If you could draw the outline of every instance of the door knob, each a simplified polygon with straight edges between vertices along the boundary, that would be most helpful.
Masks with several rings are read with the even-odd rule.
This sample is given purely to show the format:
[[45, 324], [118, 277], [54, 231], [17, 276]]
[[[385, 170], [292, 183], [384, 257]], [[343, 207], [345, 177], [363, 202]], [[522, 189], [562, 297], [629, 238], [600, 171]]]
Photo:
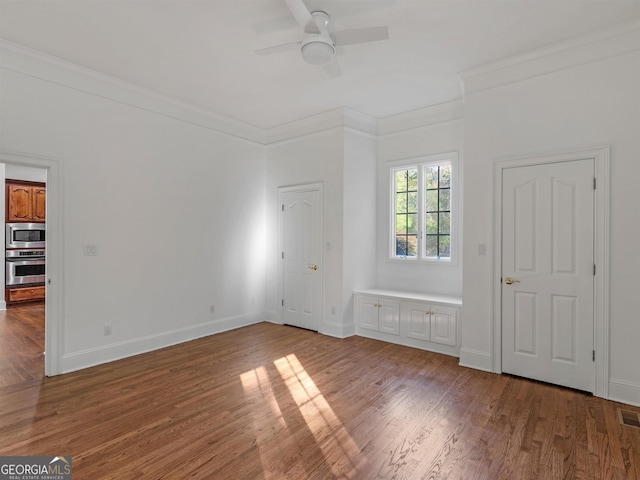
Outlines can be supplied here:
[[518, 280], [516, 280], [510, 277], [506, 277], [504, 281], [505, 284], [510, 285], [514, 283], [520, 283], [520, 281]]
[[314, 264], [314, 265], [307, 267], [310, 269], [316, 271], [318, 268], [318, 266]]

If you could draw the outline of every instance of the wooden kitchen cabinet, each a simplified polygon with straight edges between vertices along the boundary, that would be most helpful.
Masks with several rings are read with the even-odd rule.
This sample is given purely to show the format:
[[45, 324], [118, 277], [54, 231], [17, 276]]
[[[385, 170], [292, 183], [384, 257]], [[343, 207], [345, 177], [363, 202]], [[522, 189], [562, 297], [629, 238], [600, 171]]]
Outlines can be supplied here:
[[45, 299], [45, 294], [46, 286], [31, 286], [29, 287], [10, 287], [6, 289], [6, 300], [8, 304], [14, 303], [41, 300]]
[[17, 183], [6, 182], [6, 222], [28, 222], [41, 223], [46, 221], [46, 186], [37, 184]]

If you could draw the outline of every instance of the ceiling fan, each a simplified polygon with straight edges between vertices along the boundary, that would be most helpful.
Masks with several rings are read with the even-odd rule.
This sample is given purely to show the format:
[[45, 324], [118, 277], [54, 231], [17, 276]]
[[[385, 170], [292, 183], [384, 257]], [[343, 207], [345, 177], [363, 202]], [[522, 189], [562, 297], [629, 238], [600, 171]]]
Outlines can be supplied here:
[[322, 11], [310, 12], [302, 0], [285, 0], [291, 12], [304, 31], [305, 35], [304, 40], [297, 42], [291, 42], [254, 51], [259, 55], [269, 55], [299, 49], [304, 60], [311, 65], [322, 65], [328, 76], [332, 78], [341, 75], [341, 69], [335, 57], [336, 47], [341, 46], [389, 39], [387, 26], [368, 27], [335, 31], [329, 30], [330, 18], [328, 14]]

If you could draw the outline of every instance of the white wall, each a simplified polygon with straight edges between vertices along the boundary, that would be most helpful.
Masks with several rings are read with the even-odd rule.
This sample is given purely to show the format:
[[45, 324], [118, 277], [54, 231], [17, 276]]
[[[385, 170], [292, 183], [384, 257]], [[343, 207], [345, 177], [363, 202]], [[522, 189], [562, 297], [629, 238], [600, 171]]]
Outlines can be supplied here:
[[[377, 267], [377, 287], [384, 288], [461, 297], [462, 293], [462, 224], [463, 202], [462, 179], [464, 168], [462, 102], [457, 101], [386, 119], [381, 121], [381, 134], [378, 141]], [[388, 162], [411, 159], [437, 154], [457, 152], [459, 157], [459, 167], [457, 171], [459, 189], [454, 194], [454, 219], [458, 228], [458, 260], [451, 264], [440, 264], [421, 262], [408, 262], [389, 259], [390, 191], [389, 169]]]
[[[61, 158], [64, 259], [64, 324], [63, 371], [72, 369], [261, 320], [264, 307], [265, 163], [263, 146], [190, 123], [4, 69], [2, 73], [0, 149]], [[99, 244], [99, 256], [83, 256], [84, 244]], [[103, 336], [103, 324], [113, 324], [113, 336]], [[209, 305], [215, 305], [215, 314], [210, 314]]]
[[375, 287], [376, 275], [377, 175], [376, 161], [377, 157], [377, 144], [376, 137], [348, 129], [345, 133], [344, 152], [344, 215], [343, 238], [343, 263], [342, 322], [344, 326], [344, 334], [355, 335], [353, 291], [360, 289]]
[[[640, 324], [637, 313], [637, 297], [640, 287], [637, 273], [640, 269], [640, 257], [636, 251], [640, 242], [640, 191], [638, 184], [640, 173], [640, 54], [635, 52], [546, 74], [494, 88], [480, 89], [467, 95], [465, 99], [465, 161], [464, 266], [463, 297], [466, 315], [463, 327], [463, 351], [491, 357], [493, 328], [492, 285], [493, 192], [491, 188], [494, 162], [533, 154], [550, 153], [610, 144], [611, 154], [610, 315], [610, 396], [627, 402], [640, 404]], [[476, 251], [478, 243], [487, 243], [489, 256], [479, 257]]]
[[[267, 208], [267, 217], [266, 222], [270, 227], [266, 244], [267, 278], [267, 300], [266, 305], [269, 319], [280, 322], [279, 309], [281, 294], [279, 288], [281, 281], [278, 269], [279, 260], [278, 243], [278, 188], [313, 183], [322, 183], [324, 200], [323, 236], [325, 245], [323, 278], [324, 282], [323, 316], [324, 320], [320, 332], [331, 328], [330, 322], [342, 324], [342, 255], [343, 233], [343, 178], [344, 134], [340, 127], [328, 131], [287, 140], [271, 146], [267, 150], [266, 200]], [[327, 319], [332, 307], [336, 308], [335, 318]], [[329, 326], [324, 322], [329, 319]]]

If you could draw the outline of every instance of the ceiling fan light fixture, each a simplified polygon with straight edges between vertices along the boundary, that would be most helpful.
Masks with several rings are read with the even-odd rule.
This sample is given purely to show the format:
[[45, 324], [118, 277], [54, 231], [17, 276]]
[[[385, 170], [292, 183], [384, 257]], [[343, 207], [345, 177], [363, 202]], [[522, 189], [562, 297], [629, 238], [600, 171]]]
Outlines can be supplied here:
[[335, 47], [332, 43], [321, 37], [310, 39], [304, 42], [301, 47], [301, 52], [304, 60], [308, 63], [314, 65], [325, 65], [331, 62], [335, 53]]

